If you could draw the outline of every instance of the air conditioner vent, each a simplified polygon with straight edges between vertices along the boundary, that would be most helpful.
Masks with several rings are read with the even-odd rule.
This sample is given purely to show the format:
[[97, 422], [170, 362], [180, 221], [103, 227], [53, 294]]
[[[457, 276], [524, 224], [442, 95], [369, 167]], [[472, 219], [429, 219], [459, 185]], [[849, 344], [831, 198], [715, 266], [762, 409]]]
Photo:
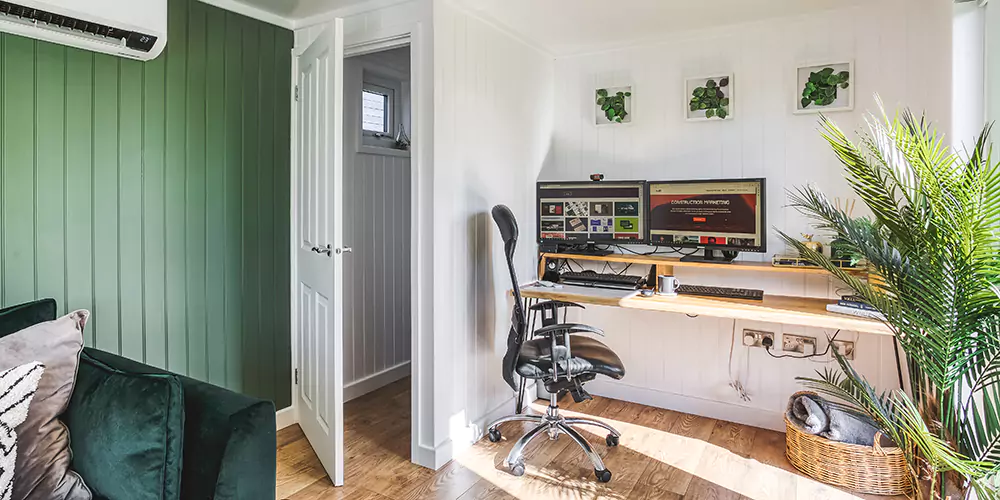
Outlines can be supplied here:
[[0, 19], [73, 34], [142, 52], [150, 52], [155, 47], [158, 37], [154, 35], [129, 30], [54, 13], [9, 2], [0, 1]]

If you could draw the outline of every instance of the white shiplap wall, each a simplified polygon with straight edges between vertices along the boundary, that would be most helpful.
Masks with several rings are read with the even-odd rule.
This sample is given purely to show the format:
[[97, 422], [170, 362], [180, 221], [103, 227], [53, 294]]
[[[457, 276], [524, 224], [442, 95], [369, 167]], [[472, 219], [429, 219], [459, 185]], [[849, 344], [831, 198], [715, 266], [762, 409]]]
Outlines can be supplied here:
[[511, 409], [512, 390], [503, 382], [500, 363], [505, 350], [510, 308], [508, 293], [510, 281], [503, 255], [503, 245], [489, 212], [495, 204], [507, 204], [518, 218], [522, 237], [516, 257], [519, 276], [530, 278], [534, 264], [533, 185], [550, 151], [553, 60], [494, 26], [456, 8], [448, 1], [436, 1], [434, 7], [435, 176], [434, 185], [435, 241], [435, 359], [452, 392], [443, 409], [451, 423], [448, 431], [455, 447], [468, 445], [489, 417]]
[[[371, 153], [372, 149], [360, 150], [361, 93], [364, 67], [379, 67], [399, 75], [409, 75], [409, 49], [404, 48], [345, 59], [345, 83], [345, 159], [344, 164], [345, 242], [355, 250], [345, 258], [344, 380], [346, 397], [354, 398], [408, 375], [411, 347], [410, 187], [411, 163], [409, 156]], [[404, 95], [400, 101], [407, 109], [410, 96]], [[409, 91], [409, 83], [407, 79], [403, 92]], [[406, 131], [411, 131], [410, 123], [405, 122]], [[410, 116], [406, 108], [402, 115]]]
[[[946, 132], [951, 118], [951, 2], [944, 0], [878, 0], [869, 5], [689, 34], [632, 48], [556, 60], [554, 158], [539, 177], [543, 180], [584, 179], [592, 172], [603, 172], [610, 179], [662, 179], [767, 177], [767, 224], [794, 234], [807, 231], [808, 221], [788, 207], [784, 190], [815, 182], [830, 196], [849, 196], [841, 168], [817, 131], [817, 115], [792, 115], [791, 110], [796, 94], [793, 79], [795, 63], [855, 60], [856, 111], [829, 115], [847, 132], [863, 124], [863, 111], [875, 109], [873, 93], [879, 92], [891, 110], [901, 103], [926, 112]], [[832, 332], [799, 326], [737, 322], [737, 343], [732, 362], [732, 374], [740, 376], [753, 398], [743, 402], [729, 386], [729, 353], [733, 321], [597, 308], [589, 308], [580, 319], [607, 329], [607, 342], [623, 359], [629, 371], [622, 382], [599, 381], [589, 385], [595, 392], [760, 426], [779, 428], [786, 398], [799, 387], [793, 377], [812, 375], [825, 364], [807, 360], [775, 360], [760, 351], [741, 347], [738, 332], [745, 327], [823, 337]], [[685, 123], [683, 77], [716, 73], [734, 73], [736, 116], [729, 122]], [[837, 286], [825, 278], [788, 275], [708, 272], [678, 269], [681, 282], [762, 288], [768, 293], [834, 296]], [[879, 387], [892, 388], [898, 385], [890, 338], [844, 331], [839, 338], [857, 341], [856, 366]], [[634, 85], [634, 122], [628, 126], [595, 128], [593, 124], [595, 88]], [[769, 228], [768, 255], [744, 254], [745, 259], [762, 260], [785, 249], [774, 231]]]

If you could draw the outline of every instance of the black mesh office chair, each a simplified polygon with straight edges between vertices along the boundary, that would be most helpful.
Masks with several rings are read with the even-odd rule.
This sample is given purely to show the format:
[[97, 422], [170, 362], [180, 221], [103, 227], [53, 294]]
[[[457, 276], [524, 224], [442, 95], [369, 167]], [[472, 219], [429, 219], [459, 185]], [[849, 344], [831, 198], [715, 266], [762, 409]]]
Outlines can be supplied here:
[[602, 482], [610, 481], [612, 474], [605, 466], [601, 458], [572, 426], [585, 425], [600, 427], [609, 431], [605, 442], [610, 446], [617, 446], [621, 434], [609, 425], [596, 420], [561, 417], [558, 410], [558, 397], [569, 392], [577, 403], [591, 398], [582, 385], [600, 374], [619, 380], [626, 374], [621, 360], [611, 349], [593, 338], [575, 335], [581, 333], [604, 335], [600, 329], [580, 324], [558, 324], [559, 311], [569, 307], [583, 307], [577, 304], [557, 301], [543, 302], [531, 308], [543, 315], [543, 327], [533, 332], [533, 338], [528, 339], [527, 322], [513, 261], [518, 235], [517, 222], [508, 207], [499, 204], [491, 212], [504, 241], [505, 255], [513, 287], [514, 303], [512, 322], [502, 366], [504, 379], [513, 390], [519, 390], [514, 375], [541, 381], [550, 396], [550, 403], [544, 415], [513, 414], [496, 420], [488, 427], [488, 437], [493, 443], [502, 438], [498, 426], [503, 422], [518, 421], [534, 422], [540, 424], [520, 438], [509, 453], [506, 462], [513, 475], [520, 476], [525, 473], [523, 451], [531, 440], [544, 432], [553, 440], [565, 433], [582, 448], [593, 463], [597, 479]]

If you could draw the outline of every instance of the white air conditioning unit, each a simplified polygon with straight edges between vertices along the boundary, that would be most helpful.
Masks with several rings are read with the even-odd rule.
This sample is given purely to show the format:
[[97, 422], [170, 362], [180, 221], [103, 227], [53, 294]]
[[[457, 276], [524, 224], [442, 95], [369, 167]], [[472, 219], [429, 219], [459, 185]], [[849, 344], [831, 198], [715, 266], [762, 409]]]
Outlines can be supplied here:
[[144, 61], [156, 58], [164, 49], [167, 39], [167, 0], [18, 0], [13, 2], [0, 1], [0, 31], [98, 52]]

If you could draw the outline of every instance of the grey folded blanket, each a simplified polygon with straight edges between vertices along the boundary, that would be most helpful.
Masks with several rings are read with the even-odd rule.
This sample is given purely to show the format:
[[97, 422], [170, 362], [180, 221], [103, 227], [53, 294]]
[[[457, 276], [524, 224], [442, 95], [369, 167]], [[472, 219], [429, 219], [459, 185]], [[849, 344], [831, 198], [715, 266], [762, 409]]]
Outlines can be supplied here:
[[869, 418], [844, 410], [815, 394], [806, 392], [799, 392], [792, 395], [789, 401], [787, 411], [788, 420], [802, 431], [808, 434], [821, 436], [834, 441], [868, 446], [872, 446], [878, 429]]

